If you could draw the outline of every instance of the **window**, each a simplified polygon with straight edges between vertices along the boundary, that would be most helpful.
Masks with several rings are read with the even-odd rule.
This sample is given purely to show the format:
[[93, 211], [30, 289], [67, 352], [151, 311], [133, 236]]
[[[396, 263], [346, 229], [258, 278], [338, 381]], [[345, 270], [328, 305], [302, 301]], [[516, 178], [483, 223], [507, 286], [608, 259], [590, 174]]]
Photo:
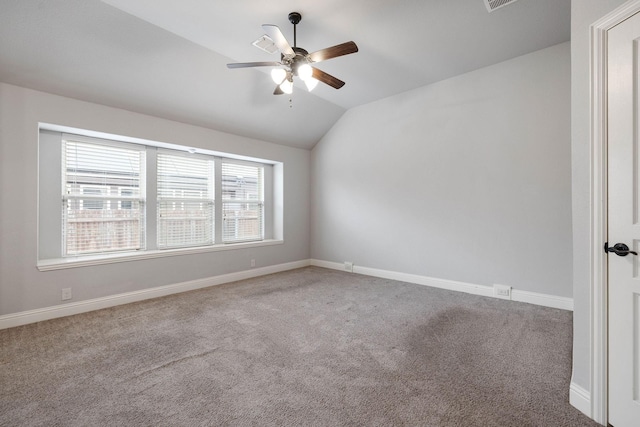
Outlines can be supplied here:
[[157, 230], [158, 248], [169, 248], [210, 245], [214, 243], [214, 159], [210, 157], [159, 152], [157, 158]]
[[41, 271], [185, 254], [281, 244], [283, 233], [283, 167], [281, 163], [201, 149], [194, 150], [189, 147], [41, 124], [38, 145], [38, 267]]
[[263, 194], [263, 167], [257, 166], [222, 161], [222, 195], [223, 229], [222, 241], [226, 243], [244, 241], [259, 240], [263, 239], [263, 226], [264, 218], [263, 209], [264, 205]]
[[[84, 186], [80, 186], [83, 195], [88, 196], [80, 200], [80, 209], [85, 210], [102, 210], [104, 207], [104, 201], [100, 199], [104, 196], [108, 195], [108, 187], [96, 187]], [[95, 198], [92, 196], [97, 196]]]
[[110, 252], [139, 250], [144, 248], [144, 196], [145, 174], [145, 153], [143, 148], [123, 144], [116, 146], [84, 142], [67, 139], [63, 141], [63, 157], [62, 168], [63, 182], [62, 207], [64, 255], [74, 255]]
[[[119, 201], [119, 208], [122, 209], [133, 209], [133, 205], [131, 201], [129, 200], [123, 200]], [[133, 191], [130, 189], [124, 188], [120, 188], [119, 193], [120, 191], [120, 195], [126, 198], [133, 196]]]

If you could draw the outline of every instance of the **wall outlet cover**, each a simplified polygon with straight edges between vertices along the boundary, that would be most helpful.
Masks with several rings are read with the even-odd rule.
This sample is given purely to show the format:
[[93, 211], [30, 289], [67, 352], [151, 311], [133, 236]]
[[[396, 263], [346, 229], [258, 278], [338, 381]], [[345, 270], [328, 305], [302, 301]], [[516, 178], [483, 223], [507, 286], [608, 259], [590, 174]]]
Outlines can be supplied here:
[[353, 272], [353, 262], [345, 261], [344, 264], [345, 271]]
[[494, 292], [493, 292], [495, 297], [498, 298], [510, 300], [511, 298], [511, 292], [512, 288], [510, 286], [494, 284], [493, 287]]

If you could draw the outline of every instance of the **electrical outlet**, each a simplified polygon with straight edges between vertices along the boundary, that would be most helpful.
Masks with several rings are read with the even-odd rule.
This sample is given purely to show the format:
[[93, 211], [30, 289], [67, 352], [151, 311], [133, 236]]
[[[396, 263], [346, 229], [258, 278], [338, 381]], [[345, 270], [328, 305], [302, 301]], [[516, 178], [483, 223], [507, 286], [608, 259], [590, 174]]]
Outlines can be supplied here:
[[72, 298], [72, 293], [71, 288], [63, 288], [61, 292], [61, 298], [63, 301], [66, 300], [71, 300]]
[[494, 292], [494, 296], [498, 298], [511, 300], [511, 287], [509, 286], [494, 284], [493, 286]]
[[353, 272], [353, 262], [351, 262], [345, 261], [344, 264], [345, 271], [352, 272]]
[[251, 259], [250, 264], [251, 267], [255, 267], [256, 265], [255, 259]]

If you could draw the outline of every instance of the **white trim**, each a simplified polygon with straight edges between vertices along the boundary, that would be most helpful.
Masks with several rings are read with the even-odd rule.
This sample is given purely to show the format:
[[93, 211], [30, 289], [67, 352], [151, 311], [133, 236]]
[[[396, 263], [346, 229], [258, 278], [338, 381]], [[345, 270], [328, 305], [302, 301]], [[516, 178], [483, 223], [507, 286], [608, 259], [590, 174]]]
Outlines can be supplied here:
[[590, 416], [591, 410], [591, 400], [589, 391], [583, 388], [572, 381], [570, 385], [570, 391], [569, 400], [570, 404], [587, 416]]
[[607, 260], [601, 247], [607, 239], [607, 67], [607, 31], [640, 11], [640, 0], [629, 0], [591, 25], [590, 50], [590, 107], [591, 111], [590, 144], [590, 205], [591, 209], [590, 238], [590, 293], [591, 297], [590, 316], [590, 351], [591, 355], [590, 372], [590, 411], [586, 414], [600, 424], [606, 425], [608, 421], [607, 395], [608, 381], [607, 369], [608, 365], [607, 354], [608, 327], [607, 320]]
[[[433, 287], [495, 298], [493, 287], [489, 286], [456, 281], [398, 272], [353, 265], [353, 273], [400, 281]], [[573, 299], [569, 298], [526, 291], [512, 289], [512, 300], [522, 302], [548, 307], [573, 311]], [[310, 265], [342, 271], [346, 271], [343, 263], [332, 262], [323, 260], [311, 259]]]
[[354, 273], [383, 278], [407, 282], [421, 285], [467, 293], [477, 295], [488, 296], [493, 297], [494, 292], [492, 287], [467, 283], [454, 281], [398, 272], [390, 271], [358, 266], [354, 265], [353, 270]]
[[607, 217], [606, 124], [606, 89], [607, 85], [606, 68], [606, 41], [606, 30], [598, 30], [595, 25], [591, 27], [591, 60], [590, 64], [591, 86], [591, 109], [590, 150], [591, 162], [590, 180], [591, 218], [589, 275], [590, 279], [590, 338], [591, 342], [590, 381], [592, 391], [588, 416], [603, 424], [607, 418], [606, 396], [607, 372], [606, 352], [607, 344], [607, 296], [606, 291], [607, 265], [602, 246], [607, 239]]
[[101, 309], [188, 291], [261, 276], [309, 266], [309, 260], [303, 260], [258, 268], [174, 284], [147, 289], [61, 305], [0, 316], [0, 330], [13, 327]]
[[176, 144], [133, 137], [83, 129], [68, 126], [39, 122], [39, 130], [45, 130], [67, 134], [73, 138], [79, 137], [90, 138], [96, 138], [108, 141], [124, 142], [139, 145], [151, 146], [158, 148], [164, 148], [176, 151], [188, 152], [192, 154], [196, 153], [222, 157], [232, 159], [247, 161], [249, 162], [275, 165], [282, 163], [272, 160], [264, 159], [211, 150], [197, 147], [190, 147]]
[[[344, 264], [314, 259], [308, 259], [216, 276], [168, 285], [88, 300], [70, 303], [0, 316], [0, 330], [8, 328], [101, 309], [178, 293], [266, 275], [305, 267], [311, 265], [331, 269], [344, 271]], [[493, 287], [454, 281], [391, 271], [358, 266], [354, 266], [354, 273], [417, 284], [478, 295], [493, 297]], [[512, 290], [513, 300], [549, 307], [571, 310], [573, 305], [572, 299], [524, 291]]]
[[347, 271], [345, 268], [344, 264], [333, 262], [315, 259], [311, 259], [310, 261], [310, 265], [314, 266], [319, 267], [336, 270], [340, 270]]
[[552, 295], [533, 292], [520, 290], [512, 290], [512, 300], [542, 306], [561, 309], [569, 311], [573, 311], [573, 298]]
[[72, 268], [124, 262], [166, 257], [221, 251], [242, 249], [265, 246], [284, 244], [284, 240], [263, 240], [254, 242], [241, 242], [189, 248], [169, 249], [154, 250], [135, 252], [103, 254], [90, 256], [72, 257], [56, 259], [41, 260], [37, 262], [37, 267], [39, 271], [48, 271]]

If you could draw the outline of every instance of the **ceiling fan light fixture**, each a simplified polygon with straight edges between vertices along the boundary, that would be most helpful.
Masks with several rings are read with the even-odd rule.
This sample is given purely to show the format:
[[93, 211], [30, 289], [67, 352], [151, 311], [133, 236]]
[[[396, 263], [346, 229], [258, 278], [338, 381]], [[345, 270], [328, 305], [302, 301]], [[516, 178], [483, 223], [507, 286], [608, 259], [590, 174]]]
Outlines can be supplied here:
[[298, 76], [304, 81], [308, 80], [306, 79], [312, 78], [312, 74], [313, 72], [312, 67], [307, 63], [303, 63], [305, 64], [300, 65], [297, 70]]
[[285, 78], [287, 73], [285, 69], [281, 68], [275, 68], [271, 70], [271, 77], [274, 82], [274, 83], [278, 84], [282, 83]]
[[293, 90], [293, 82], [287, 79], [280, 84], [280, 86], [281, 90], [286, 94], [291, 94]]
[[305, 80], [304, 81], [305, 84], [309, 92], [310, 92], [317, 86], [318, 82], [318, 80], [312, 77], [310, 77]]

